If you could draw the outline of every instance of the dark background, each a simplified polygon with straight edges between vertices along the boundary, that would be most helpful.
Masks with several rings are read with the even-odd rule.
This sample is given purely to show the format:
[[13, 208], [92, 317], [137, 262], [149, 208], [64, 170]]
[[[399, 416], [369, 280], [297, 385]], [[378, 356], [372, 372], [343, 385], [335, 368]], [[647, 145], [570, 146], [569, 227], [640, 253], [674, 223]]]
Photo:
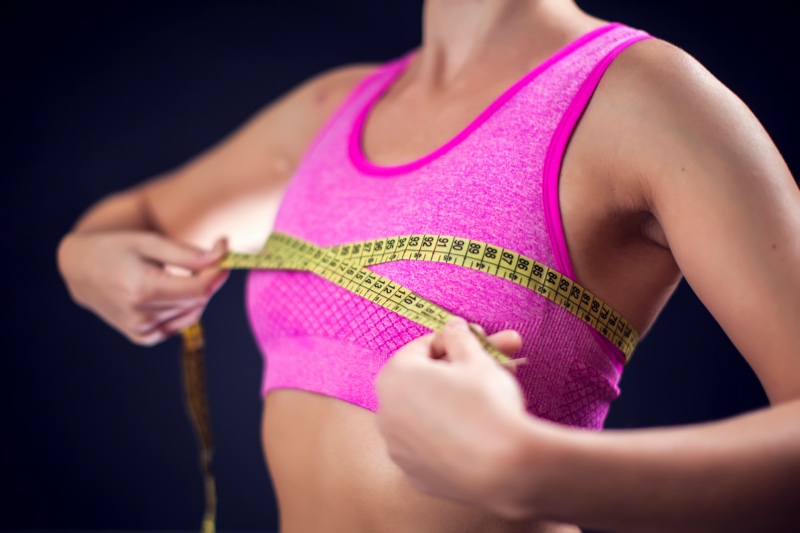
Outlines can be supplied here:
[[[421, 1], [362, 1], [336, 2], [5, 2], [0, 10], [3, 191], [1, 235], [4, 309], [2, 322], [0, 478], [2, 527], [14, 529], [196, 529], [204, 506], [194, 438], [182, 405], [176, 340], [150, 349], [135, 347], [90, 314], [72, 304], [54, 267], [57, 242], [83, 210], [102, 196], [180, 164], [224, 136], [263, 105], [312, 74], [343, 63], [388, 60], [418, 44]], [[598, 16], [637, 26], [686, 49], [744, 99], [762, 121], [796, 174], [798, 168], [795, 28], [788, 1], [748, 4], [686, 0], [660, 2], [586, 0], [578, 4]], [[764, 393], [747, 365], [684, 283], [625, 372], [622, 397], [614, 405], [606, 426], [618, 428], [686, 423], [728, 416], [765, 405]], [[272, 530], [277, 528], [276, 507], [259, 445], [261, 363], [243, 313], [243, 275], [234, 275], [206, 312], [212, 416], [217, 437], [216, 463], [219, 489], [219, 527], [223, 530]]]

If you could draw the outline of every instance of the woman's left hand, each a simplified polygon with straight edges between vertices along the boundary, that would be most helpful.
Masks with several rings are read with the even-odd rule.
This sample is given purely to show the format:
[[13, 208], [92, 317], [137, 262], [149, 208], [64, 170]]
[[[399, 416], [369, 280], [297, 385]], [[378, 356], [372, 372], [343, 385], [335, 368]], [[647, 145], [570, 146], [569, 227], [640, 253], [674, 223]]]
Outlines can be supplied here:
[[[526, 417], [523, 395], [511, 372], [498, 364], [484, 349], [462, 318], [452, 318], [441, 332], [421, 337], [409, 343], [397, 352], [382, 370], [376, 383], [380, 406], [377, 416], [378, 426], [387, 441], [389, 457], [404, 470], [412, 484], [423, 492], [460, 501], [491, 506], [493, 495], [508, 478], [508, 470], [512, 469], [515, 443], [514, 433]], [[503, 352], [511, 356], [521, 348], [521, 338], [517, 332], [506, 330], [490, 336], [489, 340]]]

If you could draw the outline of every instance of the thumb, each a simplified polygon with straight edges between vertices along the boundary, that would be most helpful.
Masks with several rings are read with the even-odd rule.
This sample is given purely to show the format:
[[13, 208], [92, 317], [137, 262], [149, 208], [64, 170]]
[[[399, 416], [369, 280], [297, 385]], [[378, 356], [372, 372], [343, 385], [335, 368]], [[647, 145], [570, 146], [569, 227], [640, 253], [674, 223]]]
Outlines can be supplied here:
[[402, 360], [415, 360], [430, 359], [431, 347], [433, 340], [435, 334], [431, 333], [417, 338], [411, 341], [402, 347], [393, 355], [391, 360], [396, 362]]
[[448, 321], [440, 333], [444, 348], [449, 360], [456, 362], [492, 361], [491, 357], [482, 346], [475, 333], [470, 328], [466, 321], [460, 317], [452, 317]]
[[155, 235], [150, 238], [143, 239], [140, 243], [138, 249], [142, 256], [155, 262], [182, 267], [194, 271], [210, 266], [220, 261], [227, 250], [227, 240], [223, 238], [218, 239], [211, 250], [206, 251], [191, 245], [178, 242], [160, 235]]

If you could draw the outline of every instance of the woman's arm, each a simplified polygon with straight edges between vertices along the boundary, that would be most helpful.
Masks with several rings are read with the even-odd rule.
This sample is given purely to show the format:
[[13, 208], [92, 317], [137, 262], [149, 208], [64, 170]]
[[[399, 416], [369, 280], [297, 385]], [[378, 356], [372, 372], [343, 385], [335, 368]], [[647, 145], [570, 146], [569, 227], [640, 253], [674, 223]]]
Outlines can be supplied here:
[[[620, 430], [593, 434], [563, 428], [522, 415], [519, 403], [499, 401], [503, 370], [480, 363], [487, 356], [461, 357], [449, 365], [405, 354], [392, 360], [379, 381], [381, 404], [379, 423], [387, 436], [390, 453], [423, 491], [481, 504], [508, 516], [545, 518], [613, 532], [673, 531], [786, 531], [800, 523], [800, 309], [800, 191], [773, 143], [746, 107], [691, 58], [664, 43], [650, 42], [631, 48], [614, 63], [599, 90], [609, 98], [602, 107], [615, 110], [616, 121], [605, 137], [628, 167], [621, 172], [640, 185], [686, 279], [754, 369], [774, 406], [722, 422], [671, 429]], [[414, 383], [414, 401], [401, 406], [401, 391]], [[471, 460], [442, 460], [449, 453]], [[485, 429], [487, 420], [493, 421], [489, 439]], [[411, 427], [426, 427], [429, 431], [412, 432]]]
[[[515, 519], [535, 518], [570, 523], [609, 532], [736, 532], [787, 531], [800, 522], [800, 423], [800, 399], [725, 421], [680, 428], [583, 432], [535, 419], [525, 413], [521, 393], [509, 374], [486, 353], [462, 319], [453, 319], [442, 332], [419, 338], [405, 346], [391, 359], [377, 381], [381, 405], [377, 425], [387, 439], [389, 454], [404, 470], [412, 483], [423, 492], [483, 507], [505, 517]], [[495, 342], [507, 353], [513, 353], [520, 344], [508, 331], [495, 334]]]
[[[257, 250], [268, 237], [284, 189], [293, 171], [315, 134], [344, 97], [371, 69], [366, 66], [353, 66], [338, 69], [314, 78], [267, 107], [227, 139], [182, 167], [129, 190], [111, 195], [92, 206], [62, 240], [58, 250], [58, 266], [74, 300], [91, 310], [134, 342], [145, 345], [157, 343], [197, 320], [210, 297], [224, 282], [226, 275], [215, 266], [226, 250], [223, 236], [238, 250]], [[169, 267], [180, 267], [185, 275], [178, 275]]]
[[652, 40], [619, 57], [616, 75], [609, 76], [602, 95], [613, 98], [619, 115], [613, 141], [620, 147], [620, 159], [626, 163], [625, 174], [634, 176], [666, 238], [670, 250], [686, 280], [755, 371], [773, 404], [800, 398], [800, 208], [800, 191], [784, 160], [759, 122], [741, 101], [687, 54], [665, 43]]
[[[519, 455], [514, 463], [521, 467], [515, 477], [519, 482], [526, 471], [528, 487], [517, 492], [517, 496], [527, 493], [527, 502], [515, 509], [525, 515], [538, 515], [604, 531], [625, 532], [763, 532], [793, 531], [800, 521], [800, 399], [724, 421], [693, 426], [659, 429], [606, 431], [596, 434], [573, 432], [560, 435], [560, 428], [543, 428], [528, 424], [518, 426]], [[508, 509], [514, 515], [513, 503]]]

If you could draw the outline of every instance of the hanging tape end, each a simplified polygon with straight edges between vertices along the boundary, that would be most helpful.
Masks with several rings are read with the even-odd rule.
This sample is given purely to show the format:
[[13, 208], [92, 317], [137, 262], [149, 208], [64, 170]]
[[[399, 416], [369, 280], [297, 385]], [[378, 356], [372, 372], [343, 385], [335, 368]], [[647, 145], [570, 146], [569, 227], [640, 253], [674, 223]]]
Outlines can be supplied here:
[[185, 350], [193, 350], [191, 351], [202, 349], [204, 346], [203, 330], [199, 322], [198, 322], [181, 331]]

